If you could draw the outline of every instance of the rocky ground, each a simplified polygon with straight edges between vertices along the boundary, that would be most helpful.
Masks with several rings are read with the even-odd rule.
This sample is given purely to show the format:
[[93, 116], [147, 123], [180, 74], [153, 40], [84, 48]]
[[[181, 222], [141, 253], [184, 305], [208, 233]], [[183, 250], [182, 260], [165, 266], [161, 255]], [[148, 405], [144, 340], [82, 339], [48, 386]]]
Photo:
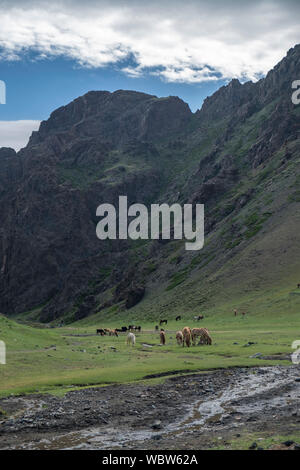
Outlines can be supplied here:
[[[257, 368], [240, 368], [168, 378], [163, 384], [151, 385], [140, 384], [120, 385], [71, 391], [63, 397], [47, 395], [35, 395], [19, 397], [10, 397], [0, 400], [0, 407], [2, 414], [0, 424], [0, 449], [162, 449], [166, 450], [203, 449], [223, 446], [249, 433], [273, 436], [284, 436], [295, 435], [300, 428], [300, 366], [273, 366]], [[300, 442], [282, 447], [294, 449], [299, 448]]]

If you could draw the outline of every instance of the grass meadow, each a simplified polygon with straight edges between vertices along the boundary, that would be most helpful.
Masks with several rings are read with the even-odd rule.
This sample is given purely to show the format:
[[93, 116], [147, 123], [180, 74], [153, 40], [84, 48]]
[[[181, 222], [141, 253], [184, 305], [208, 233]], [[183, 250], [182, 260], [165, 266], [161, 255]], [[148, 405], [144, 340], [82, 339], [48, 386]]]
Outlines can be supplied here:
[[[141, 319], [135, 323], [142, 326], [142, 333], [136, 333], [136, 346], [132, 347], [126, 345], [126, 333], [113, 337], [96, 335], [96, 328], [116, 328], [133, 322], [134, 318], [127, 318], [116, 315], [103, 319], [91, 317], [61, 328], [29, 324], [0, 315], [0, 339], [6, 343], [7, 357], [6, 365], [0, 365], [0, 396], [50, 392], [56, 394], [62, 394], [74, 388], [119, 383], [132, 383], [138, 381], [162, 381], [169, 375], [203, 371], [221, 368], [257, 366], [280, 364], [290, 364], [289, 360], [250, 358], [260, 352], [263, 356], [291, 354], [291, 343], [300, 338], [299, 295], [287, 314], [283, 309], [279, 302], [279, 309], [272, 315], [254, 314], [234, 317], [232, 312], [225, 312], [214, 315], [206, 314], [204, 320], [197, 322], [192, 315], [178, 322], [168, 316], [168, 324], [165, 328], [167, 341], [165, 346], [159, 345], [159, 335], [155, 330], [156, 322]], [[188, 348], [177, 346], [175, 332], [187, 325], [191, 327], [200, 326], [209, 328], [213, 341], [212, 346], [202, 345]], [[250, 342], [255, 344], [246, 346]]]

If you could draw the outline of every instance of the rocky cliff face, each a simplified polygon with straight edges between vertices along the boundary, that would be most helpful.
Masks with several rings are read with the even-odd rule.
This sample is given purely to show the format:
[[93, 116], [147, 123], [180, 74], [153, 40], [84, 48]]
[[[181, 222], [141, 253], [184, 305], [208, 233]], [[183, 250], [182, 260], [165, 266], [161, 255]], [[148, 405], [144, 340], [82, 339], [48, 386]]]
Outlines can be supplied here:
[[[49, 119], [41, 124], [39, 131], [33, 133], [28, 146], [17, 154], [11, 149], [0, 149], [0, 196], [2, 209], [0, 215], [0, 311], [9, 314], [33, 310], [40, 320], [47, 321], [62, 317], [70, 321], [101, 311], [143, 308], [150, 317], [155, 308], [162, 312], [172, 308], [194, 308], [194, 303], [209, 303], [213, 293], [209, 286], [224, 284], [221, 272], [226, 273], [229, 289], [234, 285], [236, 272], [232, 263], [263, 241], [263, 234], [275, 233], [282, 213], [288, 222], [297, 205], [299, 190], [299, 110], [291, 103], [291, 82], [300, 78], [300, 47], [296, 46], [264, 79], [255, 84], [233, 81], [205, 100], [202, 109], [193, 115], [187, 104], [176, 97], [161, 98], [131, 91], [91, 92], [52, 113]], [[180, 242], [151, 241], [144, 243], [122, 240], [100, 242], [96, 236], [96, 207], [103, 202], [118, 203], [118, 195], [128, 195], [128, 203], [181, 202], [206, 203], [206, 234], [209, 244], [199, 253], [186, 252]], [[256, 268], [246, 272], [248, 285], [252, 285], [260, 274], [268, 281], [272, 268], [267, 262], [264, 275]], [[289, 250], [292, 258], [297, 241]], [[198, 294], [191, 294], [190, 283]]]
[[137, 92], [120, 90], [113, 93], [107, 92], [90, 92], [69, 104], [53, 112], [48, 121], [42, 122], [38, 132], [34, 132], [29, 145], [35, 145], [45, 141], [52, 136], [68, 136], [73, 139], [97, 139], [108, 143], [113, 147], [121, 147], [132, 140], [151, 141], [158, 139], [164, 139], [174, 135], [186, 126], [192, 114], [187, 104], [177, 97], [163, 98], [159, 99], [153, 96]]

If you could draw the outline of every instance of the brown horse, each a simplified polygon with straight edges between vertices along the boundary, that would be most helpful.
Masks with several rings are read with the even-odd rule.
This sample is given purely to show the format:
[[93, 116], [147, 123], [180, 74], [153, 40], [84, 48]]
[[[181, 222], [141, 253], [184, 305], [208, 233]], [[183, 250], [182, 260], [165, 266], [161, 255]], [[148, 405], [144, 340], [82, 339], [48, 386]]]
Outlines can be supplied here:
[[164, 330], [160, 330], [160, 344], [165, 345], [166, 341], [166, 338]]
[[183, 337], [183, 344], [182, 342], [183, 348], [185, 343], [187, 347], [190, 347], [191, 345], [191, 329], [188, 327], [184, 327], [182, 331]]
[[200, 336], [200, 343], [211, 345], [212, 344], [212, 340], [208, 331], [206, 328], [193, 328], [191, 334], [193, 344], [195, 345], [196, 337]]

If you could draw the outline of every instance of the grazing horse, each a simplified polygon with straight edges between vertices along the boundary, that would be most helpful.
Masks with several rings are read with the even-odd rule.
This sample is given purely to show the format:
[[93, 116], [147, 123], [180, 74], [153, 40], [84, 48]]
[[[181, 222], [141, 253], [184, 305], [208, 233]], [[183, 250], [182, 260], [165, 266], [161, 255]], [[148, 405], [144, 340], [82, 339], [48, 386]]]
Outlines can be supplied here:
[[141, 326], [135, 326], [134, 329], [135, 331], [139, 331], [140, 333], [141, 329]]
[[177, 321], [181, 320], [181, 316], [180, 315], [176, 317], [176, 321]]
[[127, 336], [126, 343], [127, 345], [131, 345], [134, 346], [135, 344], [136, 338], [134, 334], [130, 332], [130, 334], [129, 332]]
[[237, 316], [237, 310], [235, 308], [234, 312], [234, 316]]
[[167, 319], [163, 319], [165, 320], [160, 320], [160, 324], [159, 322], [160, 326], [164, 323], [167, 324], [168, 320], [167, 322]]
[[195, 316], [194, 319], [198, 321], [204, 319], [204, 316], [202, 315], [198, 315], [200, 316]]
[[160, 344], [165, 345], [166, 341], [166, 338], [165, 333], [163, 329], [161, 329], [160, 332]]
[[109, 336], [114, 336], [118, 337], [117, 330], [115, 329], [110, 329], [109, 332]]
[[191, 333], [192, 339], [193, 344], [195, 345], [196, 338], [199, 336], [200, 338], [199, 344], [200, 343], [211, 345], [212, 344], [212, 340], [210, 335], [207, 329], [205, 328], [193, 328]]
[[105, 333], [104, 329], [97, 329], [96, 332], [97, 336], [99, 333], [101, 336], [106, 335], [106, 331]]
[[126, 332], [128, 330], [126, 326], [122, 326], [121, 329], [122, 332]]
[[191, 329], [188, 327], [184, 327], [182, 331], [183, 337], [183, 344], [182, 342], [183, 348], [185, 343], [187, 347], [190, 347], [191, 343]]
[[300, 288], [300, 283], [298, 283], [297, 286], [297, 288]]
[[183, 343], [183, 336], [182, 331], [177, 331], [176, 333], [176, 337], [177, 343], [178, 345], [182, 345]]
[[207, 328], [203, 328], [204, 331], [203, 338], [205, 342], [205, 344], [212, 345], [212, 339]]

